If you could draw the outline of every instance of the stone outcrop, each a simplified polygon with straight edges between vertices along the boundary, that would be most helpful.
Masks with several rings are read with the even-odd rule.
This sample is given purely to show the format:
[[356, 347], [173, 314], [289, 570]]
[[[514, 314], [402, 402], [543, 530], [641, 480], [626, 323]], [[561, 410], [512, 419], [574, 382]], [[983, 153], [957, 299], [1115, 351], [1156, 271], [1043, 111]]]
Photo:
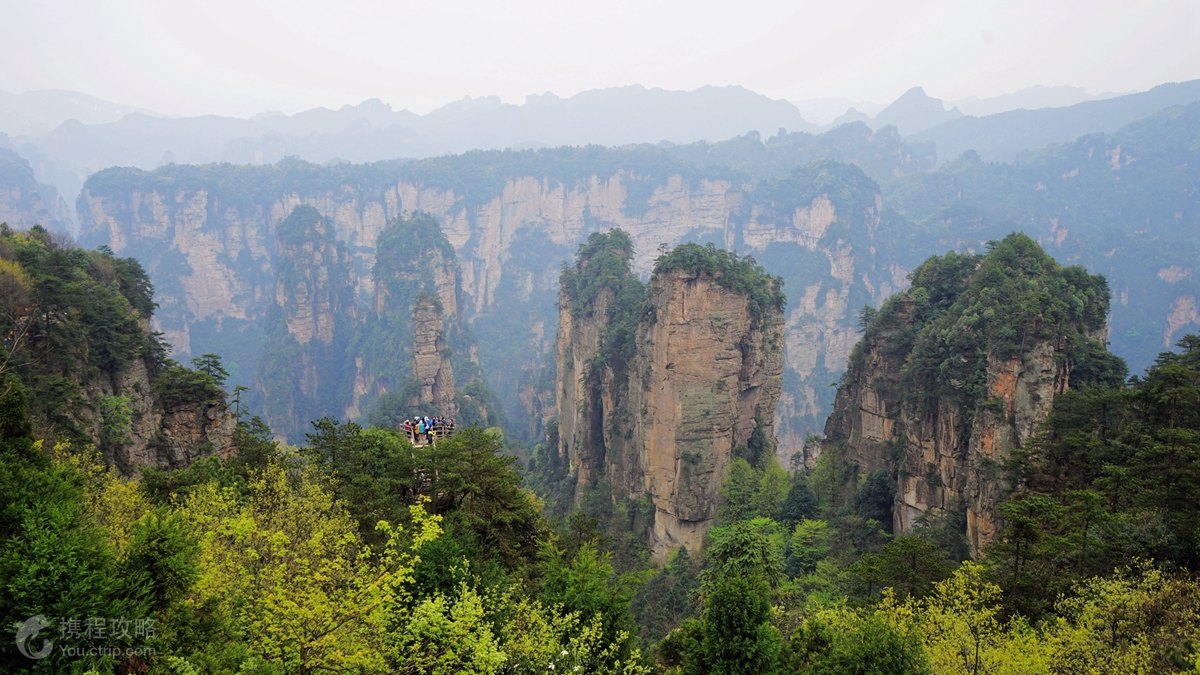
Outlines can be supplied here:
[[[1055, 397], [1068, 389], [1070, 381], [1070, 362], [1052, 340], [1039, 342], [1019, 357], [1005, 360], [988, 358], [986, 377], [990, 404], [968, 410], [940, 399], [933, 410], [923, 411], [903, 401], [900, 372], [905, 360], [894, 353], [885, 334], [865, 343], [863, 369], [849, 372], [839, 392], [825, 434], [842, 445], [842, 460], [856, 467], [858, 481], [879, 471], [895, 479], [892, 530], [907, 533], [930, 517], [945, 518], [953, 514], [965, 514], [965, 537], [972, 553], [977, 553], [994, 539], [999, 529], [998, 507], [1006, 493], [1000, 468], [1012, 451], [1025, 445], [1048, 416]], [[897, 321], [911, 321], [907, 307]]]
[[[629, 452], [618, 454], [626, 463], [633, 459], [622, 483], [629, 495], [648, 494], [655, 509], [650, 548], [659, 561], [669, 552], [682, 546], [696, 552], [717, 511], [718, 495], [727, 467], [737, 450], [749, 447], [756, 429], [770, 446], [775, 443], [774, 422], [782, 385], [783, 312], [768, 312], [762, 317], [752, 316], [746, 296], [722, 287], [706, 274], [678, 271], [656, 276], [650, 281], [649, 298], [655, 320], [639, 327], [636, 355], [630, 368], [629, 411], [633, 426]], [[620, 467], [614, 466], [613, 476], [621, 476]]]
[[36, 225], [65, 232], [68, 219], [66, 203], [58, 196], [58, 192], [54, 187], [37, 182], [33, 169], [28, 161], [13, 151], [0, 147], [0, 223], [6, 223], [14, 229], [26, 229]]
[[[766, 192], [725, 179], [688, 178], [674, 172], [648, 179], [630, 168], [567, 178], [548, 172], [502, 174], [503, 178], [481, 184], [438, 182], [395, 163], [360, 167], [371, 179], [354, 180], [352, 172], [286, 164], [275, 167], [230, 167], [222, 179], [247, 186], [242, 192], [218, 188], [215, 173], [189, 177], [185, 166], [172, 174], [109, 170], [90, 181], [78, 204], [85, 239], [141, 259], [159, 287], [172, 290], [161, 298], [160, 328], [180, 353], [215, 351], [234, 361], [242, 373], [261, 372], [262, 345], [245, 340], [274, 310], [280, 251], [271, 238], [276, 226], [299, 205], [312, 206], [331, 222], [337, 240], [346, 246], [357, 306], [379, 308], [374, 270], [381, 236], [390, 221], [421, 211], [437, 219], [457, 259], [460, 290], [456, 297], [439, 291], [447, 317], [458, 316], [463, 325], [495, 325], [518, 316], [525, 334], [504, 333], [515, 344], [527, 345], [518, 361], [482, 364], [491, 384], [518, 414], [531, 420], [546, 419], [546, 411], [532, 409], [547, 397], [518, 383], [538, 381], [532, 370], [540, 367], [554, 343], [534, 333], [555, 321], [554, 290], [560, 265], [591, 232], [621, 226], [634, 239], [633, 271], [646, 276], [660, 248], [698, 240], [773, 259], [772, 271], [789, 275], [785, 287], [792, 296], [786, 321], [785, 367], [795, 375], [783, 396], [776, 421], [781, 464], [812, 460], [803, 450], [805, 436], [817, 432], [833, 400], [829, 384], [838, 374], [857, 335], [852, 316], [862, 302], [877, 302], [904, 286], [907, 270], [897, 262], [879, 263], [876, 244], [884, 239], [878, 188], [852, 166], [826, 164], [795, 175]], [[382, 390], [376, 366], [366, 362], [350, 376], [335, 412], [357, 417]], [[286, 177], [295, 169], [303, 180], [289, 182]], [[425, 247], [420, 256], [438, 254]]]
[[[405, 392], [408, 410], [397, 411], [402, 417], [419, 410], [455, 418], [459, 413], [454, 363], [457, 359], [460, 366], [474, 365], [473, 342], [467, 334], [464, 320], [461, 314], [462, 276], [455, 254], [438, 222], [426, 213], [417, 215], [393, 221], [381, 236], [372, 270], [373, 313], [363, 330], [365, 349], [362, 357], [357, 357], [354, 366], [356, 383], [353, 404], [346, 412], [349, 417], [384, 394]], [[391, 343], [392, 349], [377, 349], [372, 343]], [[460, 353], [456, 353], [452, 342], [457, 339]]]
[[[649, 283], [644, 307], [632, 311], [640, 319], [632, 330], [632, 355], [604, 353], [601, 347], [614, 341], [615, 306], [632, 296], [609, 284], [584, 303], [565, 285], [560, 297], [557, 392], [559, 415], [559, 451], [580, 486], [606, 481], [616, 497], [648, 497], [654, 509], [653, 526], [646, 536], [652, 553], [659, 562], [680, 546], [696, 552], [716, 513], [720, 487], [731, 459], [758, 443], [762, 452], [771, 453], [776, 443], [774, 421], [782, 383], [784, 325], [782, 307], [755, 308], [747, 294], [723, 286], [714, 272], [695, 269], [656, 270]], [[586, 260], [576, 267], [576, 275], [590, 274]], [[779, 281], [763, 275], [763, 284], [774, 286]]]
[[336, 396], [341, 378], [338, 360], [345, 353], [356, 312], [348, 255], [343, 244], [336, 240], [331, 222], [312, 207], [301, 206], [294, 211], [276, 227], [276, 267], [274, 303], [279, 310], [270, 320], [267, 330], [267, 366], [258, 372], [257, 389], [261, 392], [263, 416], [268, 425], [278, 431], [302, 428], [311, 420], [330, 413], [326, 402]]
[[[176, 469], [186, 467], [201, 457], [213, 455], [228, 459], [234, 452], [234, 434], [236, 422], [223, 397], [211, 397], [179, 399], [156, 396], [146, 357], [130, 359], [129, 364], [115, 373], [76, 372], [69, 375], [79, 386], [81, 398], [63, 412], [85, 431], [92, 444], [101, 449], [108, 464], [127, 474], [137, 474], [142, 468]], [[121, 407], [128, 416], [128, 426], [117, 441], [105, 442], [106, 406]], [[36, 429], [39, 436], [55, 439], [56, 433], [52, 427]], [[141, 320], [141, 327], [148, 335], [150, 328], [149, 320]]]
[[444, 326], [446, 318], [442, 303], [437, 296], [423, 295], [418, 299], [413, 312], [413, 355], [412, 374], [419, 386], [416, 394], [408, 403], [415, 408], [430, 406], [440, 414], [452, 417], [458, 415], [453, 371]]
[[[986, 348], [979, 363], [981, 391], [973, 396], [962, 393], [967, 384], [956, 379], [961, 374], [920, 376], [907, 370], [928, 366], [914, 365], [914, 339], [920, 342], [919, 331], [953, 308], [930, 311], [924, 287], [893, 298], [879, 313], [859, 345], [839, 388], [833, 412], [826, 423], [823, 447], [851, 478], [843, 493], [849, 493], [870, 476], [884, 476], [894, 487], [891, 528], [897, 533], [908, 532], [924, 523], [958, 524], [973, 556], [994, 540], [1002, 524], [998, 509], [1007, 494], [1003, 465], [1015, 450], [1027, 444], [1050, 414], [1055, 398], [1071, 387], [1073, 366], [1083, 343], [1090, 343], [1101, 350], [1106, 339], [1103, 324], [1089, 325], [1089, 319], [1073, 318], [1026, 341], [1015, 355], [1003, 357]], [[1108, 298], [1091, 296], [1084, 316], [1104, 316]], [[974, 353], [946, 354], [952, 362], [973, 363]], [[943, 393], [932, 395], [917, 388], [937, 381]], [[1040, 320], [1036, 315], [1007, 325], [1038, 326]], [[975, 306], [962, 312], [976, 315], [993, 312]], [[1001, 328], [976, 325], [974, 329], [987, 333]], [[1051, 260], [1048, 275], [1061, 273]], [[977, 282], [962, 280], [963, 289]], [[1034, 328], [1026, 328], [1029, 335], [1038, 335]], [[1005, 309], [1017, 316], [1015, 306]]]

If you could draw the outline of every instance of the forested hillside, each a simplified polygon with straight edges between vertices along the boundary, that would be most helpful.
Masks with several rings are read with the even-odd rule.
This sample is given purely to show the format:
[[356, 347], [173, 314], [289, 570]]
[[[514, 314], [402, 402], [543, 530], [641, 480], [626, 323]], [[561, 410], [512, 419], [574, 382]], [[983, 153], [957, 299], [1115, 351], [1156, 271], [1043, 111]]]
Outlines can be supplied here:
[[194, 371], [168, 358], [169, 346], [149, 326], [155, 306], [152, 285], [142, 266], [132, 258], [116, 258], [109, 249], [86, 251], [38, 226], [22, 233], [0, 223], [0, 375], [6, 388], [27, 392], [28, 412], [38, 438], [54, 443], [95, 444], [109, 463], [129, 473], [143, 467], [181, 467], [206, 454], [229, 454], [234, 419], [228, 410], [221, 387], [227, 375], [218, 355], [206, 354], [193, 360]]
[[[1045, 426], [995, 467], [1002, 485], [999, 535], [972, 560], [952, 530], [931, 519], [901, 534], [884, 518], [890, 494], [868, 475], [852, 483], [830, 452], [811, 471], [788, 473], [769, 454], [733, 456], [723, 474], [713, 525], [698, 550], [678, 549], [660, 566], [652, 565], [645, 538], [647, 500], [616, 498], [600, 485], [582, 488], [565, 510], [549, 509], [523, 482], [550, 496], [561, 477], [555, 424], [525, 473], [508, 454], [510, 442], [494, 429], [467, 428], [433, 445], [414, 447], [400, 432], [326, 418], [314, 421], [299, 448], [272, 441], [270, 429], [243, 407], [229, 456], [206, 456], [187, 466], [125, 476], [85, 438], [47, 442], [29, 414], [48, 407], [67, 416], [75, 408], [6, 373], [0, 429], [0, 610], [5, 624], [22, 627], [17, 646], [0, 653], [5, 668], [48, 672], [285, 673], [347, 668], [356, 672], [813, 672], [1106, 672], [1139, 673], [1194, 672], [1200, 665], [1200, 586], [1196, 548], [1200, 379], [1200, 339], [1189, 337], [1141, 377], [1124, 381], [1120, 362], [1097, 350], [1068, 354], [1075, 374], [1069, 390], [1056, 395]], [[980, 343], [932, 340], [943, 322], [934, 316], [916, 332], [903, 370], [916, 400], [951, 400], [974, 391], [946, 392], [932, 353], [955, 368], [986, 353], [1020, 350], [1076, 319], [1084, 334], [1098, 322], [1096, 301], [1076, 298], [1103, 286], [1102, 279], [1058, 268], [1025, 237], [998, 242], [982, 260], [951, 255], [924, 263], [908, 296], [925, 294], [929, 310], [994, 302], [1024, 308], [1012, 318], [979, 316]], [[663, 274], [695, 273], [714, 254], [692, 245], [662, 259]], [[1019, 299], [1051, 277], [1073, 284], [1071, 293], [1045, 286], [1055, 299], [1044, 313]], [[4, 234], [17, 256], [53, 250], [36, 232]], [[770, 278], [734, 275], [727, 282], [770, 300]], [[961, 299], [949, 294], [957, 270], [980, 269]], [[216, 357], [196, 377], [220, 397]], [[889, 319], [887, 306], [868, 323], [868, 343]], [[73, 248], [65, 260], [120, 262]], [[29, 269], [45, 287], [44, 260]], [[153, 304], [145, 284], [134, 299]], [[107, 344], [89, 335], [80, 344]]]

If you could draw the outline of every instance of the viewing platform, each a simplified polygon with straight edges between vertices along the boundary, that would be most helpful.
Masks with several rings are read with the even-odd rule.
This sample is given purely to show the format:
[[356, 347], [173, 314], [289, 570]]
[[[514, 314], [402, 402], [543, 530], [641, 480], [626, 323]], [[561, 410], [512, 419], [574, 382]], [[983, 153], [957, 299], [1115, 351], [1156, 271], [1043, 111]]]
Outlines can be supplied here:
[[400, 425], [399, 430], [406, 435], [414, 447], [425, 447], [435, 445], [440, 441], [453, 436], [456, 428], [453, 420], [437, 422], [431, 425], [426, 431], [422, 424], [418, 432], [418, 425], [409, 420], [407, 420]]

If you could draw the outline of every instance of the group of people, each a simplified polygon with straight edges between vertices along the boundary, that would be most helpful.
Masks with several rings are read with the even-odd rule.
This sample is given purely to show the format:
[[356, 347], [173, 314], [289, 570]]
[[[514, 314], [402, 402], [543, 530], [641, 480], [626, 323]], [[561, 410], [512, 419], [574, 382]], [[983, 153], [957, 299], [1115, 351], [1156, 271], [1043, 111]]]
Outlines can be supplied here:
[[453, 434], [455, 422], [453, 418], [422, 416], [416, 416], [401, 423], [401, 430], [407, 435], [413, 444], [430, 444], [439, 439]]

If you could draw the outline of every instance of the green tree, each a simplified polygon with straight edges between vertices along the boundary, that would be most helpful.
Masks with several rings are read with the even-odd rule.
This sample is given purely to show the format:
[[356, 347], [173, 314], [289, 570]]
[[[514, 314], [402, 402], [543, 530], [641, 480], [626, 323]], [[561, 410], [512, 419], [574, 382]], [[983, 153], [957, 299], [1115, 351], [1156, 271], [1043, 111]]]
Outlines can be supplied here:
[[743, 573], [733, 573], [716, 581], [705, 603], [702, 622], [702, 638], [698, 646], [700, 651], [689, 660], [689, 672], [729, 674], [760, 674], [776, 672], [782, 647], [782, 639], [778, 631], [770, 622], [769, 587], [765, 577], [748, 571]]
[[229, 376], [229, 372], [224, 368], [220, 355], [212, 353], [205, 353], [199, 357], [193, 358], [191, 362], [195, 370], [209, 377], [215, 383], [217, 387], [223, 387]]
[[452, 599], [441, 594], [422, 601], [409, 611], [404, 612], [406, 620], [401, 623], [392, 639], [390, 663], [394, 673], [431, 674], [448, 675], [456, 673], [499, 673], [507, 659], [485, 613], [482, 598], [473, 590], [464, 585]]
[[883, 546], [879, 553], [879, 564], [883, 583], [895, 590], [897, 596], [902, 599], [911, 596], [919, 597], [925, 595], [935, 582], [939, 581], [949, 574], [950, 568], [945, 558], [945, 554], [934, 543], [919, 537], [910, 535], [900, 535]]
[[619, 648], [627, 653], [630, 647], [630, 634], [633, 627], [629, 608], [632, 597], [631, 589], [618, 579], [612, 566], [610, 554], [599, 553], [591, 543], [584, 543], [568, 562], [552, 544], [544, 545], [541, 557], [542, 585], [540, 599], [545, 606], [560, 607], [567, 613], [577, 613], [585, 623], [598, 616], [601, 620], [605, 644], [619, 644]]
[[185, 522], [179, 515], [164, 508], [160, 508], [145, 515], [134, 524], [125, 563], [132, 576], [144, 575], [146, 587], [151, 589], [153, 606], [157, 612], [162, 612], [189, 592], [199, 575], [199, 544]]
[[818, 563], [826, 558], [830, 552], [831, 531], [826, 521], [805, 519], [796, 524], [792, 533], [787, 555], [786, 566], [787, 573], [793, 577], [816, 573]]
[[793, 527], [803, 520], [815, 518], [818, 514], [818, 501], [808, 484], [808, 479], [805, 473], [797, 471], [792, 478], [787, 495], [780, 509], [779, 520], [786, 527]]
[[382, 521], [378, 526], [387, 534], [383, 546], [373, 549], [363, 544], [353, 519], [312, 474], [289, 477], [283, 466], [272, 466], [251, 478], [245, 501], [211, 483], [193, 491], [183, 503], [181, 514], [194, 529], [206, 533], [200, 556], [201, 572], [194, 588], [198, 598], [220, 612], [233, 616], [250, 650], [290, 671], [306, 673], [329, 668], [350, 668], [366, 671], [384, 670], [387, 607], [403, 599], [403, 585], [409, 578], [421, 546], [439, 536], [440, 528], [437, 516], [427, 516], [421, 506], [413, 506], [408, 529], [401, 531]]
[[708, 588], [724, 577], [735, 574], [749, 574], [760, 575], [769, 582], [772, 587], [776, 586], [783, 577], [783, 552], [786, 536], [779, 524], [768, 518], [761, 517], [734, 523], [728, 526], [714, 527], [709, 532], [705, 552], [707, 563], [701, 574], [702, 583]]
[[[865, 675], [909, 675], [928, 674], [933, 672], [924, 651], [919, 633], [913, 629], [903, 633], [901, 627], [888, 622], [883, 616], [875, 612], [862, 615], [855, 615], [842, 625], [820, 626], [822, 647], [821, 652], [804, 671], [816, 675], [838, 675], [846, 673]], [[808, 631], [819, 630], [813, 626], [805, 626]]]
[[757, 515], [754, 506], [754, 499], [760, 480], [760, 474], [744, 459], [735, 456], [731, 462], [721, 488], [721, 501], [718, 508], [718, 522], [725, 524], [748, 519]]

